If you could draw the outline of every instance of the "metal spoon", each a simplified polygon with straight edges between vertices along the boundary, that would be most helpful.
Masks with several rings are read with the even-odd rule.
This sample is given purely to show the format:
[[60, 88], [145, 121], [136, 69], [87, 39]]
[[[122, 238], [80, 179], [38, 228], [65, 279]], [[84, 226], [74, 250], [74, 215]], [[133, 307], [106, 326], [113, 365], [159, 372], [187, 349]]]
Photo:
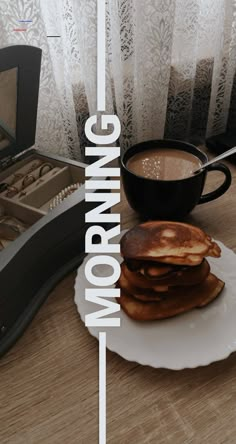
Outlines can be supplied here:
[[202, 165], [194, 171], [194, 174], [198, 173], [198, 172], [212, 164], [225, 158], [231, 155], [236, 153], [236, 147], [234, 147], [229, 150], [226, 151], [220, 155], [213, 159], [209, 161]]

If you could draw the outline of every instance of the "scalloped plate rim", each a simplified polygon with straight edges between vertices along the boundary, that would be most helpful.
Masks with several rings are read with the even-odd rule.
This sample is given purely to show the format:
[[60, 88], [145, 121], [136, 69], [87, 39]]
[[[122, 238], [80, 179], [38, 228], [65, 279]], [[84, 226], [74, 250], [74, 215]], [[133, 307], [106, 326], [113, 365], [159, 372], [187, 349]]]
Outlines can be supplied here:
[[[236, 351], [236, 335], [229, 344], [225, 348], [225, 354], [220, 348], [219, 350], [215, 349], [211, 357], [199, 359], [199, 355], [195, 362], [190, 362], [188, 363], [185, 359], [185, 362], [177, 364], [169, 364], [163, 359], [163, 355], [160, 360], [160, 364], [158, 363], [156, 358], [148, 360], [141, 359], [141, 353], [139, 357], [128, 356], [129, 351], [117, 345], [111, 344], [111, 337], [107, 336], [107, 348], [112, 352], [117, 354], [124, 359], [130, 362], [133, 362], [143, 366], [148, 366], [157, 369], [166, 369], [176, 371], [187, 369], [194, 369], [200, 367], [204, 367], [216, 362], [222, 361], [226, 359], [233, 353]], [[94, 256], [94, 254], [90, 254], [86, 256], [86, 257], [80, 267], [79, 267], [75, 281], [74, 289], [75, 291], [75, 303], [79, 314], [82, 321], [85, 325], [84, 313], [80, 304], [84, 302], [78, 299], [77, 296], [78, 281], [81, 279], [80, 273], [89, 257]], [[221, 248], [227, 251], [227, 253], [236, 259], [236, 255], [234, 251], [225, 246], [222, 242], [218, 241], [217, 242], [221, 247]], [[90, 334], [98, 340], [98, 331], [92, 327], [86, 327]], [[122, 316], [126, 317], [129, 320], [128, 316], [122, 311]], [[119, 237], [120, 237], [128, 230], [123, 230]], [[120, 255], [115, 255], [116, 258]]]

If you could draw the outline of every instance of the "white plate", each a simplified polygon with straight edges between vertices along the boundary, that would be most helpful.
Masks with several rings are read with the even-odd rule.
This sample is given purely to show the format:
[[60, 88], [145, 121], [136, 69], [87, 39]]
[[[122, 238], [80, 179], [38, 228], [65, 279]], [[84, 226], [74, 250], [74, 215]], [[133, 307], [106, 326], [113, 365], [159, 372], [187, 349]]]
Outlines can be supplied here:
[[[185, 314], [166, 320], [141, 323], [130, 319], [122, 310], [117, 315], [121, 320], [121, 327], [103, 328], [102, 331], [107, 331], [107, 348], [115, 352], [127, 360], [136, 362], [143, 365], [147, 365], [157, 368], [166, 368], [176, 370], [208, 365], [213, 362], [227, 358], [236, 348], [236, 256], [234, 252], [226, 247], [222, 243], [217, 241], [223, 251], [220, 259], [208, 258], [213, 273], [223, 280], [226, 284], [225, 288], [220, 296], [206, 308], [195, 309]], [[84, 323], [86, 314], [100, 310], [101, 306], [85, 301], [85, 288], [93, 287], [86, 280], [84, 272], [85, 263], [92, 255], [88, 255], [84, 262], [79, 268], [75, 285], [75, 301], [81, 318]], [[102, 276], [109, 276], [111, 269], [104, 265], [97, 267], [96, 274]], [[98, 337], [100, 328], [88, 328], [92, 336]], [[116, 241], [120, 239], [125, 232], [124, 230]], [[118, 255], [113, 255], [117, 258], [122, 261]]]

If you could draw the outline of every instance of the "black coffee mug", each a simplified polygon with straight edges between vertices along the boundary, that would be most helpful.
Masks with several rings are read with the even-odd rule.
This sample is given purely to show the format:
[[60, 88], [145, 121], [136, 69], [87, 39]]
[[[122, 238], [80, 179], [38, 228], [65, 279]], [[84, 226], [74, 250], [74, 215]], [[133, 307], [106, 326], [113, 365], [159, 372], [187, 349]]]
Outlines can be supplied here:
[[[208, 161], [206, 154], [193, 145], [185, 142], [173, 140], [153, 140], [140, 143], [129, 148], [121, 157], [121, 172], [125, 194], [131, 207], [145, 219], [155, 219], [180, 220], [193, 210], [196, 205], [211, 201], [221, 196], [227, 191], [231, 184], [232, 179], [230, 171], [227, 166], [221, 163], [216, 163], [187, 178], [176, 180], [163, 180], [146, 178], [138, 175], [130, 171], [126, 166], [129, 159], [136, 154], [151, 149], [165, 148], [186, 151], [199, 158], [202, 164]], [[202, 196], [202, 194], [207, 174], [210, 171], [220, 171], [224, 173], [225, 177], [223, 184], [213, 191]]]

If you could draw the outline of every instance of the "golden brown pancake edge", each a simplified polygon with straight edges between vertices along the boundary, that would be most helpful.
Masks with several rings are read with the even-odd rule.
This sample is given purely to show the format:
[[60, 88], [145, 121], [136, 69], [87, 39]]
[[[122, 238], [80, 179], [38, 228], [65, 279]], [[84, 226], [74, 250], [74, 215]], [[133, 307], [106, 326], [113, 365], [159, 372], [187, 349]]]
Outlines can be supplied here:
[[214, 275], [210, 273], [206, 280], [202, 283], [193, 287], [185, 288], [181, 296], [177, 293], [173, 297], [164, 298], [157, 302], [143, 302], [135, 298], [121, 289], [121, 296], [117, 300], [127, 315], [134, 320], [141, 321], [149, 321], [165, 319], [184, 313], [194, 308], [203, 307], [207, 305], [218, 297], [221, 293], [224, 287], [224, 282], [219, 279]]
[[200, 283], [209, 275], [210, 271], [210, 267], [208, 262], [205, 258], [202, 263], [195, 267], [186, 267], [177, 271], [170, 273], [165, 276], [162, 276], [156, 279], [149, 279], [145, 276], [138, 272], [132, 272], [129, 270], [124, 261], [121, 265], [121, 272], [133, 286], [137, 287], [154, 289], [159, 286], [183, 286], [187, 285], [191, 286], [196, 285]]
[[127, 259], [157, 261], [161, 263], [193, 266], [200, 264], [205, 256], [220, 257], [220, 249], [218, 245], [210, 239], [212, 238], [199, 228], [192, 225], [179, 222], [163, 221], [153, 221], [141, 224], [134, 227], [123, 235], [121, 242], [121, 255]]

